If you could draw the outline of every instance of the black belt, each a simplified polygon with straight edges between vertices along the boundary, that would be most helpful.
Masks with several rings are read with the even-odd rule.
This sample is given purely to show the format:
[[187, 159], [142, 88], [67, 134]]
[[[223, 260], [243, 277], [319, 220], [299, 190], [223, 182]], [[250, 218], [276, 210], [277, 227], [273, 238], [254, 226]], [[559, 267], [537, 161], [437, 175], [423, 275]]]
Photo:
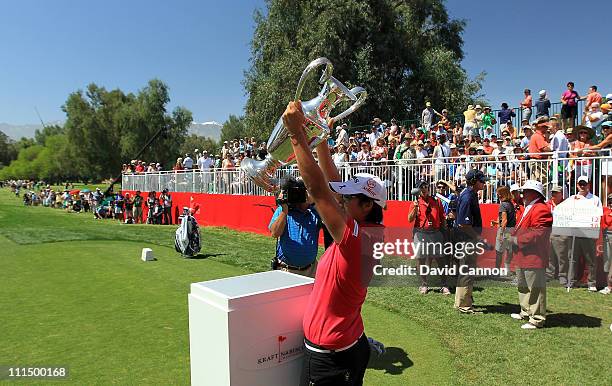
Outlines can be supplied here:
[[311, 267], [313, 263], [311, 263], [307, 265], [302, 267], [298, 267], [287, 264], [286, 263], [279, 260], [278, 263], [279, 267], [293, 270], [302, 271], [306, 270]]

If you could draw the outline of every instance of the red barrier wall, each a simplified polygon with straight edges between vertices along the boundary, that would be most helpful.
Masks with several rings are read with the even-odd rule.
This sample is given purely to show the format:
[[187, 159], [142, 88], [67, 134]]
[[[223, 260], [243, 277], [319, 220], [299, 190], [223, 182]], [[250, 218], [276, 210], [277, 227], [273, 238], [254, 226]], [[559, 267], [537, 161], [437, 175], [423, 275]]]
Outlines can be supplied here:
[[[181, 213], [184, 206], [191, 207], [191, 199], [201, 207], [195, 216], [200, 224], [206, 226], [222, 226], [237, 230], [269, 235], [268, 225], [276, 206], [274, 197], [269, 196], [229, 195], [180, 192], [171, 192], [174, 205]], [[407, 201], [389, 201], [387, 209], [384, 214], [384, 222], [387, 227], [404, 227], [408, 225], [407, 218], [412, 203]], [[498, 204], [482, 204], [481, 209], [483, 220], [483, 226], [488, 227], [490, 220], [497, 218]], [[143, 214], [146, 219], [146, 207]], [[136, 192], [129, 191], [130, 195]], [[173, 208], [173, 213], [177, 212]]]

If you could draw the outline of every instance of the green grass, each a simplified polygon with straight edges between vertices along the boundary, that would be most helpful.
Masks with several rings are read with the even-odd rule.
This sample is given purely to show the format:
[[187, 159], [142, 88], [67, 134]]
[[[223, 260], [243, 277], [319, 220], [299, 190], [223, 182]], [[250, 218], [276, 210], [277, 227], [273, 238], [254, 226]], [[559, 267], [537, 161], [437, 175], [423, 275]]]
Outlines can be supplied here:
[[[271, 238], [219, 228], [202, 229], [204, 259], [180, 259], [173, 248], [174, 227], [120, 224], [111, 220], [96, 221], [88, 214], [77, 214], [41, 207], [25, 207], [5, 190], [0, 192], [0, 364], [65, 364], [70, 366], [72, 384], [187, 384], [189, 380], [189, 349], [187, 295], [190, 283], [267, 269], [275, 242]], [[579, 290], [567, 294], [560, 288], [550, 288], [548, 303], [550, 328], [536, 331], [520, 331], [520, 323], [507, 317], [517, 302], [516, 288], [497, 286], [475, 292], [475, 301], [489, 312], [481, 315], [460, 315], [452, 310], [452, 299], [438, 294], [418, 295], [416, 288], [371, 288], [363, 311], [367, 333], [385, 343], [389, 349], [387, 356], [371, 361], [366, 377], [367, 385], [548, 384], [566, 384], [605, 385], [610, 378], [609, 356], [612, 349], [612, 335], [608, 327], [612, 321], [612, 298]], [[152, 247], [158, 260], [150, 264], [139, 261], [141, 247]]]

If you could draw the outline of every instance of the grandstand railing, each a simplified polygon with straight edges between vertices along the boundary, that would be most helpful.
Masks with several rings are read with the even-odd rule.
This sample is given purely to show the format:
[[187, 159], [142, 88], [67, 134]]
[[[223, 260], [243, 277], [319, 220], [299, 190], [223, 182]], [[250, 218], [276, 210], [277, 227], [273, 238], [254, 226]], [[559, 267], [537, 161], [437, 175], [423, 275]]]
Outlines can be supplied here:
[[[512, 118], [513, 126], [520, 131], [521, 123], [523, 119], [523, 110], [517, 107], [512, 109], [516, 116]], [[553, 116], [557, 114], [561, 115], [562, 103], [560, 102], [553, 103], [551, 100], [551, 106], [549, 110], [549, 115]], [[369, 132], [372, 125], [368, 124], [369, 125], [351, 125], [348, 131], [352, 134], [356, 131], [361, 131], [365, 130]], [[577, 124], [581, 123], [585, 102], [583, 99], [578, 102], [578, 110], [575, 122]], [[500, 124], [498, 116], [499, 109], [491, 111], [497, 122], [493, 126], [493, 131], [498, 137], [500, 134]], [[398, 121], [399, 126], [409, 127], [413, 122], [417, 127], [421, 126], [420, 119], [411, 119], [407, 120]], [[457, 121], [464, 125], [464, 116], [462, 114], [448, 116], [453, 127]], [[537, 112], [536, 110], [535, 103], [537, 100], [537, 96], [535, 96], [534, 103], [532, 107], [531, 121], [535, 120]], [[441, 112], [441, 109], [436, 109], [436, 111]], [[386, 123], [390, 126], [390, 120]]]
[[[471, 169], [479, 169], [489, 178], [483, 190], [480, 194], [482, 203], [497, 203], [496, 190], [499, 186], [524, 183], [527, 179], [534, 179], [543, 183], [544, 191], [547, 196], [553, 186], [562, 186], [566, 197], [577, 192], [577, 178], [585, 174], [592, 182], [591, 191], [600, 196], [605, 203], [609, 185], [612, 189], [612, 156], [609, 149], [588, 156], [573, 157], [569, 154], [545, 153], [550, 158], [544, 159], [529, 158], [527, 154], [498, 156], [471, 156], [463, 158], [430, 159], [432, 158], [360, 163], [344, 163], [337, 165], [343, 179], [347, 179], [357, 173], [371, 173], [381, 178], [387, 187], [388, 199], [402, 201], [411, 199], [410, 192], [419, 180], [426, 180], [432, 185], [440, 180], [451, 182], [456, 186], [465, 185], [465, 174]], [[252, 195], [272, 195], [255, 184], [239, 169], [230, 170], [213, 169], [209, 171], [173, 171], [138, 174], [123, 174], [122, 179], [122, 190], [159, 191], [166, 189], [172, 192], [189, 192], [219, 194]], [[296, 165], [291, 166], [277, 170], [277, 179], [287, 174], [299, 175]]]

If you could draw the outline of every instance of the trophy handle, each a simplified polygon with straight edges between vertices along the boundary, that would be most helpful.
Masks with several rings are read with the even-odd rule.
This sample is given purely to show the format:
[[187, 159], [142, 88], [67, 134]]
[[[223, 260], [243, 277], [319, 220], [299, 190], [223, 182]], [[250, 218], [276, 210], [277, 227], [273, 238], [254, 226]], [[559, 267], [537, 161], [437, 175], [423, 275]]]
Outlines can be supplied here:
[[298, 83], [294, 100], [299, 102], [305, 83], [306, 79], [309, 73], [323, 64], [327, 65], [319, 81], [321, 83], [323, 83], [331, 77], [333, 70], [333, 66], [330, 60], [324, 57], [322, 57], [314, 60], [306, 67], [302, 74]]
[[331, 120], [338, 121], [344, 118], [352, 113], [356, 110], [363, 105], [367, 97], [367, 91], [363, 88], [358, 86], [351, 89], [350, 92], [351, 94], [355, 95], [357, 100], [348, 108], [344, 111], [334, 117], [331, 117]]

